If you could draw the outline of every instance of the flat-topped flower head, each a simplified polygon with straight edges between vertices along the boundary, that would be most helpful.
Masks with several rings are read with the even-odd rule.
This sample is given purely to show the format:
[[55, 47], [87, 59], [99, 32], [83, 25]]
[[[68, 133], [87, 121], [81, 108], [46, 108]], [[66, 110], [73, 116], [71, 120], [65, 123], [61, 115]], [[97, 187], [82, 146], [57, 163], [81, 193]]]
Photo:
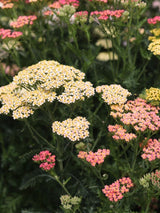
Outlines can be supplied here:
[[29, 15], [31, 16], [19, 16], [17, 20], [10, 23], [10, 27], [11, 26], [14, 28], [20, 28], [24, 26], [25, 25], [32, 25], [33, 24], [33, 20], [34, 22], [37, 18], [37, 16], [33, 15]]
[[129, 189], [134, 186], [131, 179], [128, 177], [124, 177], [116, 181], [110, 185], [105, 185], [104, 189], [102, 189], [102, 191], [108, 199], [112, 202], [117, 202], [123, 198], [125, 193], [129, 192]]
[[52, 169], [53, 167], [54, 169], [55, 163], [55, 158], [56, 156], [51, 154], [47, 149], [46, 151], [42, 151], [38, 154], [34, 155], [32, 159], [33, 161], [40, 164], [40, 166], [39, 167], [46, 171], [48, 171]]
[[154, 36], [149, 36], [148, 40], [153, 41], [149, 44], [148, 49], [149, 50], [155, 55], [160, 55], [160, 29], [158, 28], [156, 28], [150, 31], [150, 32], [154, 34]]
[[78, 100], [83, 100], [93, 95], [94, 95], [94, 88], [90, 82], [83, 82], [85, 75], [83, 72], [70, 66], [62, 65], [55, 61], [42, 61], [34, 65], [30, 66], [22, 71], [21, 71], [13, 78], [13, 82], [7, 85], [0, 88], [0, 101], [2, 102], [2, 106], [0, 109], [0, 113], [8, 114], [12, 113], [14, 119], [22, 118], [26, 118], [33, 114], [36, 109], [40, 107], [47, 102], [52, 102], [56, 99], [60, 102], [67, 104], [73, 103]]
[[148, 21], [148, 24], [150, 24], [154, 25], [158, 23], [160, 23], [160, 16], [156, 16], [152, 18], [150, 18], [146, 21]]
[[120, 106], [116, 105], [112, 105], [111, 107], [111, 111], [112, 110], [110, 114], [115, 118], [120, 118], [120, 121], [125, 125], [130, 125], [137, 131], [139, 131], [144, 132], [145, 130], [158, 131], [160, 128], [160, 118], [158, 114], [159, 107], [153, 106], [151, 104], [147, 104], [146, 102], [147, 101], [140, 98], [138, 98], [133, 101], [129, 101], [125, 104]]
[[148, 161], [153, 161], [157, 159], [160, 159], [160, 141], [156, 139], [149, 139], [147, 142], [146, 146], [144, 146], [143, 150], [143, 154], [140, 156], [144, 159], [148, 159]]
[[97, 152], [93, 152], [91, 151], [88, 153], [84, 151], [80, 151], [78, 155], [78, 158], [83, 159], [84, 159], [88, 162], [93, 166], [95, 166], [97, 164], [101, 164], [103, 163], [106, 156], [110, 155], [110, 150], [108, 149], [98, 149], [98, 151]]
[[107, 103], [109, 105], [116, 104], [120, 104], [120, 105], [125, 103], [127, 101], [127, 97], [131, 95], [131, 93], [126, 89], [125, 89], [119, 85], [115, 84], [110, 84], [112, 85], [104, 85], [96, 87], [96, 92], [98, 93], [102, 93], [102, 98], [106, 104]]
[[58, 133], [57, 134], [69, 139], [72, 141], [79, 141], [80, 139], [84, 139], [89, 136], [89, 131], [88, 131], [90, 123], [86, 120], [86, 118], [79, 116], [72, 120], [70, 118], [62, 122], [57, 121], [53, 122], [52, 127], [53, 134], [54, 133]]
[[91, 14], [92, 17], [96, 17], [100, 20], [106, 20], [110, 18], [110, 17], [115, 18], [120, 18], [124, 12], [124, 10], [113, 10], [115, 11], [111, 10], [106, 10], [102, 11], [92, 11]]
[[23, 33], [18, 31], [11, 31], [11, 29], [7, 29], [1, 28], [0, 31], [0, 38], [3, 39], [13, 39], [18, 38], [23, 35]]
[[124, 141], [128, 142], [138, 137], [133, 133], [128, 133], [126, 129], [124, 129], [122, 125], [115, 124], [117, 125], [109, 125], [108, 128], [109, 132], [110, 132], [114, 135], [112, 136], [113, 138], [114, 139], [119, 141], [120, 140], [126, 140]]
[[160, 89], [158, 88], [151, 87], [150, 89], [146, 89], [145, 91], [146, 93], [146, 97], [145, 97], [147, 101], [151, 102], [153, 105], [159, 105], [160, 103]]

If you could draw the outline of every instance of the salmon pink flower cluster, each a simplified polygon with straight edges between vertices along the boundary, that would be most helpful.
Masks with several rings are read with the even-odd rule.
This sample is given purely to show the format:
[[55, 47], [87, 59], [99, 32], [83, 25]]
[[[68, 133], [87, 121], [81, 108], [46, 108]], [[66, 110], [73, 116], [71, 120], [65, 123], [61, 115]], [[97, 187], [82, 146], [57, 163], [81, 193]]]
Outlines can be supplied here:
[[55, 165], [55, 155], [52, 155], [47, 149], [46, 151], [42, 151], [38, 154], [34, 155], [32, 159], [34, 162], [40, 163], [40, 166], [39, 167], [46, 171], [48, 171], [52, 169]]
[[24, 26], [25, 25], [32, 25], [34, 20], [38, 19], [37, 18], [37, 16], [33, 15], [29, 15], [31, 16], [19, 16], [17, 20], [10, 23], [10, 27], [11, 26], [14, 28], [20, 28]]
[[129, 192], [129, 189], [134, 186], [131, 179], [128, 177], [124, 177], [116, 181], [110, 185], [106, 185], [102, 191], [105, 195], [107, 197], [108, 197], [111, 202], [116, 202], [122, 199], [123, 198], [123, 194]]
[[10, 30], [12, 29], [7, 29], [1, 28], [0, 31], [0, 36], [2, 39], [11, 38], [17, 38], [23, 35], [23, 33], [22, 32], [14, 31]]
[[88, 14], [88, 11], [80, 11], [75, 13], [74, 12], [74, 17], [77, 18], [87, 18]]
[[12, 0], [0, 0], [0, 8], [4, 9], [8, 9], [13, 8], [14, 4], [10, 1]]
[[125, 104], [120, 106], [116, 105], [112, 105], [111, 107], [111, 111], [112, 110], [110, 114], [115, 118], [120, 118], [120, 121], [125, 125], [132, 125], [135, 130], [137, 131], [141, 131], [143, 132], [148, 129], [152, 131], [158, 131], [160, 128], [160, 117], [158, 116], [159, 108], [160, 107], [152, 106], [151, 104], [147, 104], [146, 102], [147, 101], [140, 98], [138, 98], [132, 101], [129, 101]]
[[72, 120], [70, 118], [62, 122], [57, 121], [53, 122], [52, 127], [53, 133], [58, 133], [56, 134], [61, 135], [65, 137], [66, 138], [70, 139], [72, 141], [79, 141], [80, 139], [84, 139], [89, 136], [89, 132], [88, 129], [90, 124], [86, 119], [86, 118], [79, 116]]
[[106, 3], [109, 1], [107, 0], [87, 0], [89, 1], [93, 1]]
[[154, 18], [150, 18], [147, 20], [148, 24], [153, 24], [154, 25], [158, 23], [160, 23], [160, 16], [155, 16]]
[[48, 6], [51, 8], [56, 9], [57, 9], [65, 5], [70, 5], [76, 7], [80, 6], [79, 5], [79, 1], [77, 0], [59, 0], [57, 1], [56, 1]]
[[149, 139], [147, 142], [146, 146], [144, 146], [143, 150], [143, 154], [140, 156], [144, 159], [148, 159], [149, 161], [153, 161], [157, 159], [160, 159], [160, 141], [156, 139]]
[[91, 151], [88, 153], [84, 151], [80, 151], [78, 155], [78, 158], [83, 159], [84, 159], [88, 162], [93, 166], [95, 166], [97, 164], [101, 164], [103, 163], [106, 156], [110, 155], [110, 150], [108, 149], [98, 149], [98, 151], [94, 153], [94, 152]]
[[44, 14], [42, 15], [46, 16], [50, 16], [54, 14], [53, 11], [49, 10], [46, 11], [42, 13]]
[[109, 132], [114, 133], [113, 137], [112, 135], [113, 139], [118, 140], [126, 140], [124, 141], [128, 142], [138, 137], [133, 133], [127, 133], [127, 130], [122, 127], [124, 126], [120, 125], [116, 124], [117, 125], [109, 125], [108, 128]]
[[106, 10], [102, 11], [93, 11], [91, 12], [91, 16], [95, 16], [99, 18], [98, 19], [102, 20], [106, 20], [110, 18], [111, 17], [113, 17], [120, 18], [124, 12], [124, 10], [115, 10], [113, 11], [109, 10]]

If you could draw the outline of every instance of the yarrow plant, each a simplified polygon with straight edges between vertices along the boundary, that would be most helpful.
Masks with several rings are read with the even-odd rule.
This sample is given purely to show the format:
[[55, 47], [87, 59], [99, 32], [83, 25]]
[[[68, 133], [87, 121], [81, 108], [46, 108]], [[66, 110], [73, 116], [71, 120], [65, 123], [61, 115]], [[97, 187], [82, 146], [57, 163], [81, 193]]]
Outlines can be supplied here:
[[[160, 139], [159, 77], [158, 66], [160, 39], [159, 19], [158, 12], [154, 18], [152, 11], [147, 11], [147, 7], [152, 5], [143, 0], [90, 0], [86, 1], [70, 0], [56, 0], [52, 1], [38, 0], [0, 0], [0, 113], [1, 125], [0, 138], [1, 170], [0, 195], [0, 213], [12, 212], [29, 211], [74, 213], [91, 212], [102, 213], [145, 212], [159, 212], [158, 206], [153, 208], [153, 198], [159, 199], [159, 179]], [[26, 171], [20, 166], [14, 166], [18, 159], [27, 161], [30, 156]], [[44, 183], [34, 188], [39, 178]], [[39, 169], [33, 166], [33, 161], [39, 165]], [[26, 188], [32, 186], [32, 193]], [[8, 169], [12, 172], [8, 175]]]

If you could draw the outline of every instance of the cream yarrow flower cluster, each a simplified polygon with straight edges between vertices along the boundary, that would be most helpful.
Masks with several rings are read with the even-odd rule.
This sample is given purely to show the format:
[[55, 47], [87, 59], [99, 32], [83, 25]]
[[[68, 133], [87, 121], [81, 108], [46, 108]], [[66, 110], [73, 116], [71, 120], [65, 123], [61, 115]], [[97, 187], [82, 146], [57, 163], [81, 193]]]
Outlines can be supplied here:
[[116, 104], [124, 104], [127, 100], [127, 96], [129, 96], [132, 94], [126, 89], [125, 89], [119, 85], [115, 84], [111, 84], [110, 86], [108, 85], [104, 85], [96, 87], [96, 92], [98, 93], [102, 93], [102, 98], [104, 101], [105, 102], [109, 105]]
[[61, 204], [63, 208], [67, 210], [71, 210], [73, 208], [78, 205], [80, 205], [81, 201], [81, 198], [80, 198], [76, 196], [72, 197], [68, 195], [62, 195], [60, 198]]
[[94, 88], [90, 82], [84, 82], [85, 74], [79, 70], [74, 68], [70, 66], [62, 65], [55, 61], [46, 61], [44, 60], [21, 71], [13, 78], [13, 82], [7, 85], [0, 88], [0, 99], [2, 106], [0, 109], [0, 114], [7, 114], [11, 113], [14, 119], [22, 118], [26, 118], [33, 114], [35, 110], [46, 102], [52, 102], [56, 99], [60, 102], [67, 104], [73, 103], [78, 100], [83, 100], [87, 97], [94, 95]]
[[65, 137], [66, 138], [70, 139], [72, 141], [79, 141], [80, 139], [84, 139], [89, 136], [89, 132], [88, 129], [90, 124], [86, 119], [86, 118], [79, 116], [72, 120], [71, 118], [70, 118], [62, 122], [57, 121], [53, 122], [52, 127], [53, 133], [58, 133], [56, 134], [61, 135]]

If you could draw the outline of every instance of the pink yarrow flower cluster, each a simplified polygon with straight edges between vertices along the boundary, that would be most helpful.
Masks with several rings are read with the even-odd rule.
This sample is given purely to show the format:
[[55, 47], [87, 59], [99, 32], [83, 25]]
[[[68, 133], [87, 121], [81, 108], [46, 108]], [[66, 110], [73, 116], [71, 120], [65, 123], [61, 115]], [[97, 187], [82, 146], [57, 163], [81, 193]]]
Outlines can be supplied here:
[[56, 1], [48, 6], [51, 8], [57, 9], [65, 5], [70, 5], [76, 7], [80, 6], [79, 5], [79, 1], [77, 0], [60, 0]]
[[153, 24], [154, 25], [158, 23], [159, 21], [160, 23], [160, 16], [155, 16], [154, 18], [150, 18], [147, 20], [148, 24]]
[[80, 11], [75, 13], [74, 12], [74, 16], [75, 18], [80, 17], [84, 17], [84, 18], [88, 16], [88, 11]]
[[158, 131], [160, 128], [160, 118], [158, 115], [159, 110], [160, 108], [155, 106], [150, 105], [152, 104], [147, 104], [146, 101], [140, 98], [138, 98], [133, 101], [128, 101], [126, 104], [122, 105], [113, 105], [111, 106], [111, 110], [112, 110], [110, 114], [115, 118], [120, 118], [120, 120], [123, 124], [128, 125], [132, 125], [135, 130], [137, 131], [141, 131], [143, 132], [148, 129], [152, 131]]
[[93, 1], [106, 3], [109, 1], [107, 0], [89, 0], [87, 1], [92, 1], [93, 3]]
[[156, 170], [156, 171], [151, 173], [151, 181], [153, 185], [157, 188], [158, 188], [159, 191], [160, 187], [160, 170]]
[[130, 178], [128, 177], [124, 177], [116, 181], [110, 185], [106, 185], [104, 189], [102, 189], [102, 191], [105, 195], [105, 196], [109, 198], [110, 201], [115, 202], [116, 202], [122, 199], [123, 198], [123, 194], [130, 191], [129, 190], [132, 186], [133, 188], [133, 184]]
[[109, 125], [108, 128], [109, 132], [114, 133], [113, 137], [112, 135], [113, 139], [118, 140], [126, 140], [124, 141], [128, 142], [134, 139], [134, 138], [138, 138], [137, 137], [134, 133], [127, 133], [127, 130], [122, 127], [124, 126], [120, 125], [116, 124], [117, 125]]
[[146, 146], [143, 148], [143, 154], [140, 156], [144, 159], [149, 159], [147, 160], [152, 161], [156, 159], [160, 159], [160, 141], [159, 141], [156, 139], [149, 139]]
[[40, 163], [40, 166], [39, 167], [46, 171], [48, 171], [54, 167], [55, 165], [55, 155], [51, 155], [51, 154], [47, 149], [46, 151], [42, 151], [38, 154], [34, 155], [32, 159], [34, 162]]
[[93, 166], [97, 165], [95, 164], [99, 164], [103, 163], [106, 156], [110, 155], [110, 150], [108, 149], [98, 149], [98, 151], [94, 153], [94, 152], [91, 151], [88, 153], [84, 151], [80, 151], [78, 155], [78, 158], [83, 159], [84, 159], [88, 162]]
[[29, 15], [31, 16], [19, 16], [17, 20], [10, 23], [10, 27], [11, 26], [14, 28], [20, 28], [24, 26], [25, 25], [32, 25], [34, 20], [38, 19], [37, 18], [37, 16], [33, 15]]
[[93, 11], [91, 12], [91, 16], [97, 16], [98, 18], [98, 19], [102, 20], [106, 20], [110, 18], [110, 17], [114, 17], [119, 18], [121, 17], [124, 11], [125, 10], [117, 10], [113, 11], [109, 10], [105, 10], [103, 11]]
[[11, 38], [15, 38], [19, 37], [24, 33], [16, 31], [11, 31], [11, 29], [7, 29], [1, 28], [0, 31], [0, 35], [2, 39]]

